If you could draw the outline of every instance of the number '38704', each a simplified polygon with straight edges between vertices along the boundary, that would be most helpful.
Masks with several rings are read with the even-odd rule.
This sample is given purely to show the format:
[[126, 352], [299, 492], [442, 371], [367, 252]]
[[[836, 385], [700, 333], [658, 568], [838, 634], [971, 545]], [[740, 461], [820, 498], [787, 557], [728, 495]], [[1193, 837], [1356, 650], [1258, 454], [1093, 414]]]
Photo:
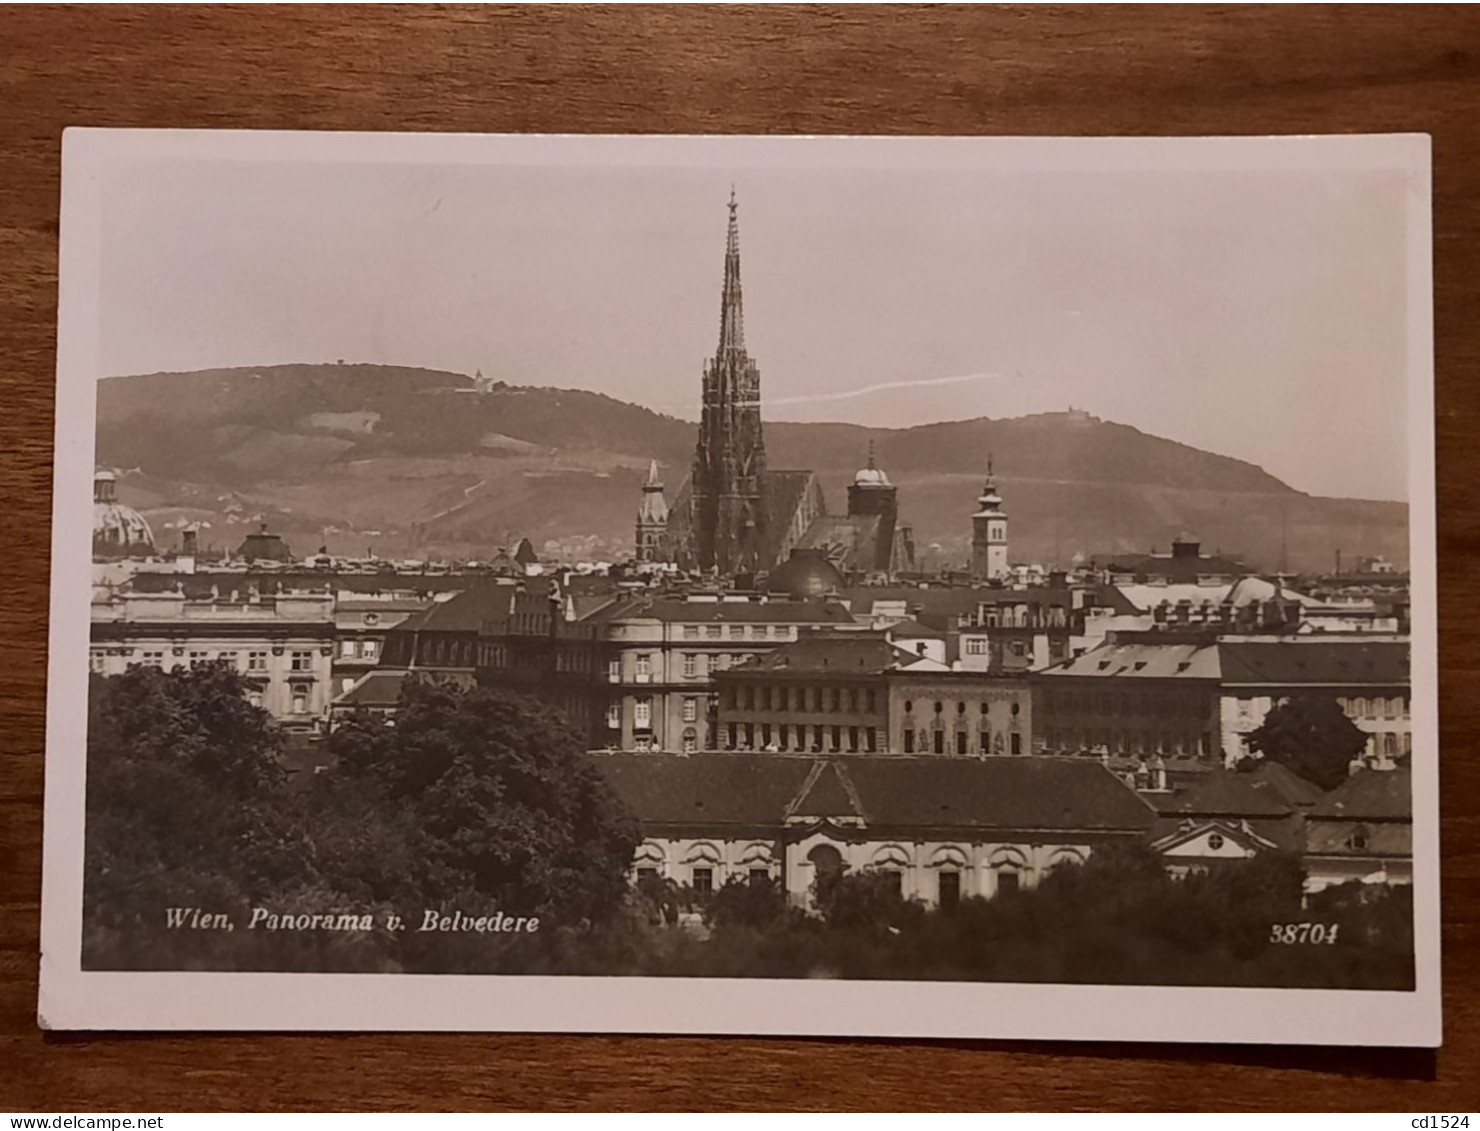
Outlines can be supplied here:
[[1338, 936], [1339, 924], [1329, 924], [1301, 922], [1299, 923], [1272, 924], [1269, 940], [1270, 944], [1287, 945], [1309, 944], [1314, 945], [1335, 945]]

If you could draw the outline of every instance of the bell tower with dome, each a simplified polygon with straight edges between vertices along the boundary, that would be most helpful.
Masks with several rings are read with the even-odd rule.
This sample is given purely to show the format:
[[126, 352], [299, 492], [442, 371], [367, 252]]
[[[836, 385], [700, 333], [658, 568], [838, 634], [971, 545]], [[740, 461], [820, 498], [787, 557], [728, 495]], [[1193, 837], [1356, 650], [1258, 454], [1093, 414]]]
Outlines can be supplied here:
[[978, 501], [979, 509], [972, 517], [973, 524], [971, 574], [975, 580], [993, 580], [1007, 577], [1009, 573], [1007, 553], [1007, 515], [1002, 508], [1002, 499], [996, 488], [991, 457], [989, 455], [987, 480]]

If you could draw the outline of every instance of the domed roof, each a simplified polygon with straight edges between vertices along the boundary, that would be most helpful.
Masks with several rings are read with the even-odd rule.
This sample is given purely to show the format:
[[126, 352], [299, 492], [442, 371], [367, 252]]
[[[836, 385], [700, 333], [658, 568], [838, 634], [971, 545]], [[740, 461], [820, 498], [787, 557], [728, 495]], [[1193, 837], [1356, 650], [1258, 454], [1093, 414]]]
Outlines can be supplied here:
[[825, 550], [813, 548], [793, 549], [788, 560], [770, 573], [767, 583], [767, 590], [773, 594], [783, 594], [793, 600], [802, 600], [823, 596], [844, 586], [842, 573], [827, 559]]
[[155, 552], [152, 532], [146, 520], [134, 509], [116, 500], [116, 475], [110, 471], [100, 471], [95, 474], [93, 530], [93, 557], [109, 559], [153, 556]]
[[874, 451], [873, 441], [870, 441], [866, 466], [858, 470], [853, 481], [854, 486], [867, 487], [888, 487], [892, 485], [885, 472], [877, 466]]

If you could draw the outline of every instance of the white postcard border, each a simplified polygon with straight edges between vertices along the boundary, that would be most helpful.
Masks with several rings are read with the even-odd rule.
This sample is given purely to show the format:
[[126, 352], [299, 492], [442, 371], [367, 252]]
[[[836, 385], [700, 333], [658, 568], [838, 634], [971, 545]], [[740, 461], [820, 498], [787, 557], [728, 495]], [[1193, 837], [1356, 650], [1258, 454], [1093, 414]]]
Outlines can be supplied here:
[[1438, 759], [1415, 757], [1413, 770], [1416, 987], [1413, 992], [999, 983], [448, 975], [82, 971], [81, 952], [92, 487], [100, 295], [100, 227], [106, 175], [111, 162], [159, 159], [465, 164], [832, 167], [922, 167], [991, 170], [1392, 169], [1408, 175], [1409, 487], [1412, 595], [1412, 726], [1416, 751], [1439, 750], [1435, 517], [1430, 142], [1428, 135], [1249, 138], [886, 138], [541, 136], [69, 129], [63, 147], [41, 971], [38, 1019], [43, 1028], [110, 1030], [445, 1030], [800, 1035], [1427, 1046], [1440, 1044]]

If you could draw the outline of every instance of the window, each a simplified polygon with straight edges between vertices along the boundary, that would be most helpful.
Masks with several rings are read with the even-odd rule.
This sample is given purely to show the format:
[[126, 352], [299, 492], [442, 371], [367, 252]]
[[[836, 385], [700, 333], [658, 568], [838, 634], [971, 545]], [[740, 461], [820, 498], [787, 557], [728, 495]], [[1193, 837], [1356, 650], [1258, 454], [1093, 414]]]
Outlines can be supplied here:
[[877, 708], [876, 703], [876, 691], [871, 688], [866, 690], [865, 695], [865, 708], [866, 712], [871, 714], [876, 712]]
[[642, 696], [635, 699], [634, 710], [634, 727], [642, 729], [651, 729], [652, 699], [647, 696]]
[[1022, 738], [1021, 734], [1017, 732], [1013, 732], [1010, 736], [1010, 750], [1012, 755], [1020, 755], [1022, 752]]
[[621, 678], [621, 664], [620, 659], [611, 659], [608, 663], [608, 678], [609, 682], [620, 682]]
[[696, 676], [697, 672], [697, 655], [690, 653], [684, 653], [682, 663], [682, 670], [684, 678], [692, 678]]
[[340, 687], [341, 693], [349, 691], [354, 685], [357, 679], [353, 676], [346, 676], [341, 678]]
[[706, 637], [713, 640], [722, 639], [723, 626], [716, 624], [706, 625]]
[[768, 638], [769, 626], [764, 624], [753, 625], [752, 633], [753, 637], [763, 639]]
[[640, 654], [636, 657], [635, 666], [635, 671], [638, 680], [644, 681], [651, 677], [651, 656], [647, 654]]
[[295, 692], [292, 697], [292, 712], [296, 714], [302, 714], [307, 712], [307, 696], [301, 692]]
[[1348, 843], [1351, 849], [1355, 851], [1363, 851], [1367, 850], [1369, 843], [1368, 837], [1365, 830], [1360, 829], [1353, 832], [1349, 838]]
[[608, 705], [606, 713], [606, 723], [609, 729], [618, 729], [621, 725], [621, 707], [619, 702], [613, 702]]
[[888, 869], [880, 873], [884, 878], [884, 884], [893, 895], [902, 897], [903, 891], [903, 873], [896, 869]]
[[209, 657], [208, 653], [204, 651], [191, 651], [188, 655], [189, 661], [192, 665], [200, 663], [204, 663], [208, 661]]
[[1224, 837], [1220, 834], [1215, 832], [1208, 837], [1207, 843], [1210, 850], [1214, 851], [1218, 851], [1222, 849], [1225, 843]]
[[142, 653], [142, 662], [144, 666], [162, 668], [164, 651], [153, 651], [147, 650]]
[[733, 640], [739, 639], [743, 639], [745, 635], [745, 626], [742, 624], [733, 624], [729, 626], [729, 638]]
[[690, 754], [697, 752], [697, 739], [696, 732], [691, 728], [684, 731], [682, 738], [682, 749], [683, 753]]
[[234, 668], [238, 666], [238, 653], [234, 651], [225, 651], [218, 654], [218, 660], [229, 665]]
[[104, 670], [106, 662], [106, 653], [98, 650], [90, 651], [90, 667], [91, 671], [100, 673]]
[[940, 908], [947, 911], [954, 909], [960, 902], [960, 872], [943, 870], [938, 873], [938, 900]]
[[708, 866], [695, 866], [692, 870], [692, 886], [696, 894], [709, 895], [713, 890], [713, 869]]
[[693, 697], [684, 697], [682, 707], [682, 721], [690, 723], [697, 721], [697, 699]]
[[1015, 893], [1020, 890], [1020, 875], [1014, 871], [1002, 870], [997, 876], [996, 892], [1000, 895], [1006, 895]]
[[986, 638], [972, 637], [965, 640], [966, 648], [966, 654], [969, 656], [984, 656], [988, 654], [988, 642]]
[[956, 754], [963, 755], [967, 754], [968, 738], [967, 732], [963, 730], [958, 730], [955, 735], [956, 741]]
[[252, 672], [261, 672], [266, 670], [267, 666], [267, 653], [264, 651], [248, 651], [247, 671]]
[[376, 659], [378, 648], [378, 641], [374, 640], [363, 640], [361, 644], [360, 654], [362, 659], [371, 660]]
[[767, 867], [753, 866], [748, 869], [748, 881], [753, 886], [763, 885], [769, 883], [770, 879], [770, 873]]
[[636, 874], [639, 885], [654, 883], [658, 880], [659, 876], [657, 868], [649, 866], [637, 867]]
[[312, 651], [295, 650], [290, 655], [290, 670], [296, 672], [306, 672], [312, 670]]
[[698, 625], [689, 624], [682, 627], [682, 635], [684, 639], [689, 640], [698, 639], [700, 634]]
[[1012, 703], [1010, 712], [1012, 716], [1016, 717], [1020, 714], [1021, 706], [1019, 701], [1015, 700]]
[[944, 754], [944, 731], [939, 729], [934, 731], [933, 736], [933, 751], [937, 754]]
[[903, 737], [904, 753], [915, 753], [915, 733], [913, 729], [908, 728], [904, 732]]
[[343, 639], [340, 643], [340, 654], [341, 658], [353, 658], [356, 654], [356, 642], [352, 639]]
[[253, 689], [248, 692], [247, 698], [250, 705], [256, 708], [261, 708], [263, 705], [263, 696], [261, 691]]

